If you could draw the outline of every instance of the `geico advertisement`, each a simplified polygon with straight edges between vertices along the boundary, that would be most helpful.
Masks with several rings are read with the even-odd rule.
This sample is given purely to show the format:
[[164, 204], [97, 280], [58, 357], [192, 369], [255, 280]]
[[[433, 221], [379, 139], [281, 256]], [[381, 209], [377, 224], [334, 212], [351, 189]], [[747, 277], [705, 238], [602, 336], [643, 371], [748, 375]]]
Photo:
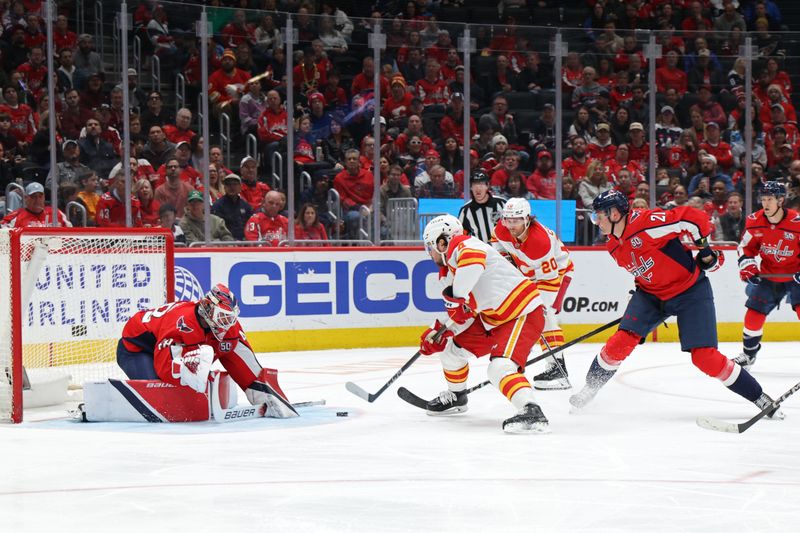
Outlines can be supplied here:
[[225, 282], [239, 299], [241, 321], [247, 330], [266, 331], [297, 329], [410, 326], [427, 324], [444, 311], [438, 279], [438, 269], [422, 250], [342, 250], [329, 249], [322, 251], [238, 251], [209, 253], [175, 252], [175, 299], [197, 299], [214, 283]]
[[[220, 252], [175, 251], [175, 299], [197, 299], [214, 283], [225, 282], [239, 298], [242, 322], [246, 329], [257, 331], [273, 331], [301, 329], [413, 326], [427, 325], [444, 314], [437, 268], [422, 250], [376, 250], [330, 249], [322, 251], [270, 251], [239, 249]], [[617, 266], [605, 249], [572, 251], [571, 256], [575, 265], [575, 271], [559, 318], [563, 324], [601, 324], [621, 316], [634, 289], [633, 276]], [[744, 316], [745, 286], [739, 279], [735, 250], [728, 250], [723, 268], [709, 275], [714, 289], [718, 322], [741, 322]], [[770, 315], [770, 320], [788, 322], [796, 320], [795, 312], [785, 303]]]

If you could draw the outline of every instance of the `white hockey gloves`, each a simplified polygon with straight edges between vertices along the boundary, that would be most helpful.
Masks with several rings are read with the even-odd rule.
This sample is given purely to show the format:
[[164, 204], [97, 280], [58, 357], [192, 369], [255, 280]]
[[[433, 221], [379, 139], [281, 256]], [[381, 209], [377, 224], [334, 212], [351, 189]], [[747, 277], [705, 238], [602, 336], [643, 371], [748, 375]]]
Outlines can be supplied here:
[[205, 393], [208, 382], [208, 377], [214, 358], [214, 351], [212, 347], [207, 345], [201, 345], [196, 349], [186, 353], [182, 358], [173, 361], [173, 374], [176, 378], [176, 364], [179, 368], [180, 384], [189, 387], [200, 393]]

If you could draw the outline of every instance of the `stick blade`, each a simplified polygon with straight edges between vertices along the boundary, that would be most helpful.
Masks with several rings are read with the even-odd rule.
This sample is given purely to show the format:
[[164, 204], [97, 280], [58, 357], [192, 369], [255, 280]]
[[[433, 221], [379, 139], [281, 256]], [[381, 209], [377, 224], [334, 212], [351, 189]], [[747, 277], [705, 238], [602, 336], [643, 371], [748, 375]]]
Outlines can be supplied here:
[[423, 410], [427, 410], [427, 404], [428, 402], [410, 391], [404, 387], [400, 387], [397, 391], [398, 396], [405, 401], [410, 404]]
[[353, 394], [357, 396], [370, 403], [374, 401], [374, 397], [362, 388], [353, 382], [348, 381], [345, 385], [346, 389]]
[[714, 431], [733, 433], [737, 434], [742, 432], [739, 424], [724, 421], [710, 417], [703, 416], [696, 419], [697, 425], [702, 428]]

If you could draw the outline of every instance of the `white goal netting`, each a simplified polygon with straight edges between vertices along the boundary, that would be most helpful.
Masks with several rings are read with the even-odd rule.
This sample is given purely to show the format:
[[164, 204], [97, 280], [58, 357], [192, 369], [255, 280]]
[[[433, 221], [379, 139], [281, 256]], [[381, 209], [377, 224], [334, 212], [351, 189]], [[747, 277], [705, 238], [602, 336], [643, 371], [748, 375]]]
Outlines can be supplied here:
[[170, 236], [165, 233], [135, 231], [131, 232], [35, 228], [22, 230], [0, 230], [0, 281], [7, 295], [0, 304], [0, 367], [5, 374], [0, 382], [0, 420], [16, 420], [21, 412], [21, 365], [25, 368], [33, 390], [41, 383], [69, 376], [69, 387], [79, 387], [83, 382], [122, 376], [115, 362], [116, 346], [125, 322], [138, 310], [159, 306], [172, 297], [172, 288], [167, 286], [172, 277], [172, 253]]

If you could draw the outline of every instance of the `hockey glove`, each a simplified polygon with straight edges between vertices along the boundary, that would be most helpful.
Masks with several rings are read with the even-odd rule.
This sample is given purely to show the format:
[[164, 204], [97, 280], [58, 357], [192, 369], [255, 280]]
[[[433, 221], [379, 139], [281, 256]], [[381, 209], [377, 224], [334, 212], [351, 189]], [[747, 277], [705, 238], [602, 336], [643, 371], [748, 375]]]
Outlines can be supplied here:
[[455, 323], [460, 325], [465, 323], [474, 316], [472, 309], [468, 305], [466, 299], [453, 296], [452, 285], [444, 289], [443, 294], [444, 303], [449, 316]]
[[437, 319], [435, 324], [424, 332], [420, 339], [420, 353], [425, 356], [427, 356], [444, 351], [448, 338], [453, 336], [453, 331], [446, 330], [436, 338], [438, 332], [443, 326]]
[[760, 283], [761, 279], [759, 275], [760, 272], [755, 258], [747, 256], [741, 256], [738, 260], [741, 280], [751, 284], [756, 285]]
[[724, 263], [724, 254], [709, 247], [704, 247], [699, 250], [695, 258], [699, 268], [704, 271], [713, 272], [720, 268]]
[[214, 359], [214, 351], [212, 347], [207, 345], [201, 345], [196, 349], [192, 350], [183, 355], [179, 360], [173, 360], [173, 376], [176, 372], [175, 365], [179, 366], [178, 370], [181, 385], [189, 387], [200, 393], [205, 393], [208, 382], [209, 372]]
[[561, 312], [564, 298], [567, 290], [571, 282], [571, 277], [566, 274], [563, 278], [554, 302], [552, 307], [554, 308], [555, 314], [559, 314]]

